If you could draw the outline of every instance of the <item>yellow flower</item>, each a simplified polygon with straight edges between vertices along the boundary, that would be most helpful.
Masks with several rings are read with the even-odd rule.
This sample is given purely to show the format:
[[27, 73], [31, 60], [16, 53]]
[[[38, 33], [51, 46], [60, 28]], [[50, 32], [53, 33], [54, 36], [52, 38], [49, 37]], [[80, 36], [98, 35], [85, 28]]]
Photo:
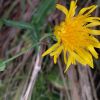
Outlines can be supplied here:
[[85, 65], [89, 65], [92, 69], [93, 67], [93, 62], [92, 55], [96, 58], [98, 58], [98, 55], [94, 48], [94, 47], [99, 48], [100, 48], [100, 42], [96, 39], [94, 35], [100, 35], [100, 30], [96, 30], [92, 28], [99, 25], [100, 25], [100, 17], [92, 17], [91, 14], [97, 7], [96, 5], [93, 5], [89, 7], [82, 8], [77, 15], [75, 13], [77, 6], [75, 1], [71, 1], [70, 8], [69, 10], [63, 6], [59, 4], [56, 5], [56, 8], [63, 12], [65, 15], [66, 16], [64, 21], [63, 21], [58, 25], [55, 26], [54, 31], [54, 35], [56, 36], [57, 42], [56, 44], [55, 44], [45, 52], [44, 52], [42, 56], [49, 54], [54, 57], [54, 63], [58, 62], [57, 61], [57, 59], [63, 50], [64, 57], [64, 61], [66, 65], [66, 70], [64, 71], [68, 71], [67, 70], [71, 64], [76, 64], [76, 62], [78, 62], [85, 66]]

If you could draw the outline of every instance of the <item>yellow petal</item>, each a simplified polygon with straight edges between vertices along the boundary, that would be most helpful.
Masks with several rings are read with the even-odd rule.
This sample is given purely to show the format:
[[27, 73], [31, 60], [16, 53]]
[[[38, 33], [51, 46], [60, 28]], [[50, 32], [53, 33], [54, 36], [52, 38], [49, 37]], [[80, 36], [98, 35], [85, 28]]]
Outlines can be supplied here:
[[66, 54], [66, 52], [68, 51], [64, 50], [64, 59], [65, 65], [67, 63]]
[[60, 54], [61, 54], [63, 47], [64, 46], [59, 46], [61, 47], [57, 48], [57, 50], [51, 53], [50, 56], [54, 56], [54, 63], [57, 63], [57, 59]]
[[85, 66], [86, 64], [86, 62], [78, 55], [79, 54], [73, 53], [74, 58], [75, 56], [76, 61], [78, 61], [80, 63]]
[[88, 64], [92, 69], [93, 67], [93, 62], [92, 60], [89, 64], [89, 62], [87, 63], [82, 57], [77, 54], [73, 52], [73, 55], [78, 62], [85, 66]]
[[89, 36], [89, 40], [93, 42], [94, 43], [99, 43], [98, 39], [97, 39], [93, 36]]
[[73, 0], [71, 2], [70, 9], [68, 14], [68, 18], [73, 17], [75, 15], [75, 11], [77, 7], [76, 4], [77, 3]]
[[63, 47], [64, 46], [59, 46], [54, 52], [50, 53], [50, 56], [54, 56], [55, 55], [59, 56], [62, 51]]
[[81, 15], [85, 13], [85, 15], [88, 15], [94, 11], [97, 7], [96, 5], [92, 5], [92, 6], [84, 8], [80, 10], [79, 15]]
[[89, 34], [96, 35], [100, 35], [100, 30], [90, 30]]
[[89, 66], [93, 68], [93, 62], [91, 54], [86, 50], [82, 49], [78, 49], [77, 52], [79, 56], [83, 59], [85, 63], [89, 65]]
[[86, 27], [94, 27], [100, 25], [100, 22], [99, 21], [95, 21], [91, 23], [86, 25]]
[[56, 8], [63, 12], [66, 16], [68, 15], [68, 11], [67, 8], [59, 4], [56, 4]]
[[57, 41], [58, 44], [60, 44], [61, 40], [59, 36], [56, 34], [55, 34]]
[[70, 66], [73, 59], [71, 55], [69, 55], [68, 60], [66, 66], [66, 68], [64, 72], [66, 72]]
[[42, 58], [43, 57], [55, 50], [55, 49], [61, 44], [57, 43], [55, 44], [50, 48], [42, 54]]
[[100, 44], [99, 40], [98, 40], [93, 36], [89, 36], [89, 39], [90, 43], [93, 47], [100, 48]]
[[98, 58], [98, 54], [95, 50], [93, 46], [89, 46], [88, 49], [91, 53], [96, 59]]
[[88, 20], [98, 20], [99, 22], [100, 18], [100, 17], [89, 17], [85, 19]]
[[89, 22], [100, 21], [100, 18], [98, 17], [88, 17], [84, 20], [87, 22]]
[[93, 45], [94, 47], [99, 48], [100, 48], [100, 43], [95, 43], [97, 44]]
[[54, 61], [55, 65], [57, 62], [57, 58], [58, 58], [56, 54], [54, 57]]

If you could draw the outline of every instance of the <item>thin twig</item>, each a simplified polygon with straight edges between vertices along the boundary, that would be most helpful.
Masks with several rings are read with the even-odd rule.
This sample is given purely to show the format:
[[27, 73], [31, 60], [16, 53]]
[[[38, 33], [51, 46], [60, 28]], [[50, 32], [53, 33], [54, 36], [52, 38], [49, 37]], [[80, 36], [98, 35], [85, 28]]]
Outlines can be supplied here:
[[28, 85], [30, 78], [33, 68], [35, 61], [36, 56], [33, 56], [31, 65], [30, 66], [29, 72], [27, 76], [28, 76], [26, 81], [25, 81], [23, 90], [22, 91], [22, 95], [24, 95]]
[[37, 54], [37, 56], [34, 68], [32, 72], [31, 78], [28, 86], [26, 90], [26, 92], [22, 97], [21, 95], [21, 100], [31, 100], [31, 97], [32, 91], [34, 87], [38, 74], [41, 69], [41, 63], [42, 59], [41, 58], [41, 54], [40, 49]]

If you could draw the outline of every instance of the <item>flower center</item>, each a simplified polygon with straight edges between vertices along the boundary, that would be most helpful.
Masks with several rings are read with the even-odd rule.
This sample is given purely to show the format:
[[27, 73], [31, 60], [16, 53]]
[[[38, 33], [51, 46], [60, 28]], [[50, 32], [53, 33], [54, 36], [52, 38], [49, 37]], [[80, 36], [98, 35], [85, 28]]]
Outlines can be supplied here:
[[62, 43], [63, 44], [65, 48], [69, 48], [68, 47], [73, 50], [75, 50], [75, 48], [83, 46], [84, 48], [84, 46], [87, 47], [85, 46], [89, 44], [87, 43], [86, 39], [87, 41], [86, 37], [89, 37], [88, 31], [90, 30], [85, 26], [86, 22], [85, 22], [83, 17], [85, 16], [78, 16], [76, 17], [70, 18], [70, 20], [67, 20], [63, 22], [58, 26], [55, 27], [55, 32], [54, 33], [61, 39]]

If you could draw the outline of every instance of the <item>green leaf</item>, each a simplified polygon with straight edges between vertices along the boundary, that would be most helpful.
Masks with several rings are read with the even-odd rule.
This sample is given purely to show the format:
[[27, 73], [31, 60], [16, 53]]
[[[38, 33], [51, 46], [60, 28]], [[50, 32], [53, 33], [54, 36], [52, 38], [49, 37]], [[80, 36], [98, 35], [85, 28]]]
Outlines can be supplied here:
[[23, 22], [20, 22], [12, 20], [2, 19], [4, 24], [8, 26], [10, 26], [22, 29], [31, 29], [32, 31], [33, 27], [31, 24]]
[[35, 43], [35, 44], [31, 46], [31, 47], [26, 49], [12, 57], [4, 61], [1, 60], [0, 63], [0, 71], [4, 71], [6, 67], [6, 64], [10, 62], [10, 61], [14, 61], [13, 60], [27, 52], [33, 48], [39, 45], [39, 43]]
[[[46, 20], [46, 18], [49, 13], [52, 12], [55, 6], [56, 2], [56, 0], [42, 0], [39, 7], [38, 8], [36, 13], [33, 17], [33, 23], [35, 23], [39, 25], [40, 27]], [[44, 22], [44, 20], [45, 20], [45, 21]]]
[[62, 80], [58, 72], [59, 72], [58, 69], [59, 68], [55, 68], [52, 70], [53, 71], [49, 73], [47, 78], [55, 87], [59, 89], [63, 89], [64, 87], [63, 81]]
[[33, 91], [32, 95], [31, 100], [59, 100], [59, 96], [54, 94], [54, 93], [48, 90], [48, 85], [49, 87], [48, 82], [45, 78], [45, 74], [41, 73], [40, 73], [35, 86], [33, 90]]
[[40, 4], [36, 10], [37, 11], [33, 14], [32, 19], [32, 24], [34, 27], [34, 31], [33, 35], [35, 36], [37, 41], [39, 41], [41, 37], [41, 33], [40, 35], [41, 30], [44, 26], [46, 22], [46, 18], [49, 13], [50, 15], [50, 12], [53, 12], [54, 7], [55, 9], [56, 0], [41, 0]]
[[0, 71], [4, 71], [6, 67], [6, 65], [4, 61], [0, 60]]

